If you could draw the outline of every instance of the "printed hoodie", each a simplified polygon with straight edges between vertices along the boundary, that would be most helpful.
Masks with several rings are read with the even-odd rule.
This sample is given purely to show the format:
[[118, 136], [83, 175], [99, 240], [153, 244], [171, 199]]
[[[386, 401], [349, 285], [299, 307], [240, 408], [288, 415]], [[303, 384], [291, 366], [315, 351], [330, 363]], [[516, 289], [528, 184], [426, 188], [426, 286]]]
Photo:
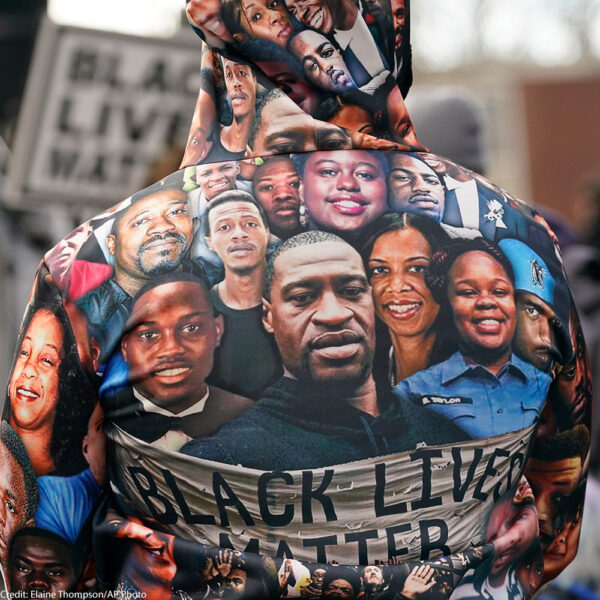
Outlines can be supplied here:
[[186, 15], [200, 37], [201, 85], [182, 168], [78, 227], [46, 255], [39, 268], [16, 347], [2, 422], [0, 565], [10, 593], [98, 592], [121, 597], [231, 599], [300, 597], [351, 599], [526, 598], [566, 566], [576, 552], [589, 456], [591, 385], [584, 343], [554, 235], [534, 208], [482, 177], [420, 146], [402, 100], [411, 83], [408, 0], [189, 0]]

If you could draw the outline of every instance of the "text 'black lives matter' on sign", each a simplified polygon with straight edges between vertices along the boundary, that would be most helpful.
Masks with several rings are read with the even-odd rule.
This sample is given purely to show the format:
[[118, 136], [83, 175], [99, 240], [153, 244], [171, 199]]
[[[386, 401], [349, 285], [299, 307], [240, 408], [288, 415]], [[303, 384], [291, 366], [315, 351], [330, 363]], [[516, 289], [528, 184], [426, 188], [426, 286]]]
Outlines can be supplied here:
[[199, 84], [200, 53], [197, 45], [188, 45], [180, 40], [159, 40], [60, 26], [46, 21], [40, 32], [29, 75], [25, 102], [19, 121], [14, 155], [9, 176], [9, 195], [20, 202], [49, 200], [110, 204], [143, 186], [148, 176], [148, 168], [170, 145], [179, 140], [184, 145]]

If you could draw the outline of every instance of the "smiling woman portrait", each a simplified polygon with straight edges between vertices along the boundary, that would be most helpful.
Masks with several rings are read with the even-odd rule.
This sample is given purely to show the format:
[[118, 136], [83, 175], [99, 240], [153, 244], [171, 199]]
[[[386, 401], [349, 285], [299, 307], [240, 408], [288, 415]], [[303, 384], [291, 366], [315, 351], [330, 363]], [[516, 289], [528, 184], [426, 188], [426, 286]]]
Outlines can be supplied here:
[[[73, 474], [85, 468], [86, 464], [81, 451], [81, 443], [87, 430], [87, 423], [93, 409], [94, 396], [77, 383], [80, 368], [76, 344], [70, 340], [70, 330], [63, 312], [53, 305], [40, 305], [31, 309], [29, 322], [19, 343], [16, 360], [8, 388], [8, 400], [5, 406], [9, 422], [21, 438], [30, 456], [36, 475], [56, 474], [60, 465], [62, 475]], [[65, 427], [74, 433], [69, 443], [61, 436], [54, 435], [56, 430], [64, 431]], [[73, 413], [74, 399], [77, 406]], [[66, 413], [68, 403], [68, 420]]]
[[452, 239], [449, 244], [434, 254], [426, 280], [433, 296], [443, 309], [451, 312], [461, 353], [474, 363], [483, 365], [492, 372], [509, 360], [512, 352], [511, 347], [517, 326], [514, 275], [511, 263], [497, 245], [483, 238], [471, 239]]
[[226, 27], [237, 43], [252, 39], [266, 40], [284, 48], [292, 32], [291, 18], [283, 0], [221, 0], [221, 13]]
[[423, 216], [407, 213], [386, 213], [372, 224], [362, 253], [372, 290], [376, 314], [387, 327], [378, 338], [378, 343], [389, 356], [389, 380], [393, 384], [447, 357], [449, 353], [444, 350], [444, 337], [439, 333], [447, 329], [442, 326], [439, 305], [433, 298], [425, 280], [433, 253], [448, 242], [449, 238], [440, 225], [431, 219]]
[[339, 151], [320, 151], [294, 157], [298, 171], [302, 181], [302, 197], [311, 228], [332, 232], [346, 239], [357, 238], [361, 230], [386, 211], [387, 203], [387, 188], [386, 184], [387, 158], [381, 153], [364, 150], [356, 150], [351, 153], [339, 149]]

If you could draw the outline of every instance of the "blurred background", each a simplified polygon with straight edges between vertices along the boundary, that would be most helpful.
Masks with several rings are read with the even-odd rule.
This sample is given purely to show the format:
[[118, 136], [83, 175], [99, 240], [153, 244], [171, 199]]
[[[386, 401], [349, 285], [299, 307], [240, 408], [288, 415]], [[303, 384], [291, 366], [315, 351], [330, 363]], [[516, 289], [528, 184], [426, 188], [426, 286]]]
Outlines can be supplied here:
[[[18, 327], [37, 265], [44, 252], [81, 222], [177, 168], [185, 145], [199, 83], [199, 42], [183, 17], [184, 0], [2, 0], [0, 7], [0, 359], [0, 380], [6, 381]], [[414, 84], [407, 101], [420, 140], [436, 152], [479, 171], [540, 209], [558, 234], [581, 311], [594, 364], [599, 364], [600, 310], [600, 0], [413, 0], [411, 8]], [[599, 572], [600, 555], [593, 547], [585, 548]], [[588, 586], [583, 596], [598, 597]]]

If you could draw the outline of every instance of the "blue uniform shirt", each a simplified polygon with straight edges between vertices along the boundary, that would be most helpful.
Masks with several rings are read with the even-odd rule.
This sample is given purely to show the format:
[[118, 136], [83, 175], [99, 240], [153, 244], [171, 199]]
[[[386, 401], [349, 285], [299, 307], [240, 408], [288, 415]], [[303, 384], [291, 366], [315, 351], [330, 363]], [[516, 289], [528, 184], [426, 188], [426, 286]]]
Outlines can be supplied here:
[[522, 429], [533, 424], [543, 407], [552, 377], [514, 355], [496, 376], [481, 365], [468, 365], [460, 352], [456, 352], [447, 360], [415, 374], [400, 382], [393, 390], [396, 395], [429, 408], [452, 420], [474, 439], [494, 436]]

